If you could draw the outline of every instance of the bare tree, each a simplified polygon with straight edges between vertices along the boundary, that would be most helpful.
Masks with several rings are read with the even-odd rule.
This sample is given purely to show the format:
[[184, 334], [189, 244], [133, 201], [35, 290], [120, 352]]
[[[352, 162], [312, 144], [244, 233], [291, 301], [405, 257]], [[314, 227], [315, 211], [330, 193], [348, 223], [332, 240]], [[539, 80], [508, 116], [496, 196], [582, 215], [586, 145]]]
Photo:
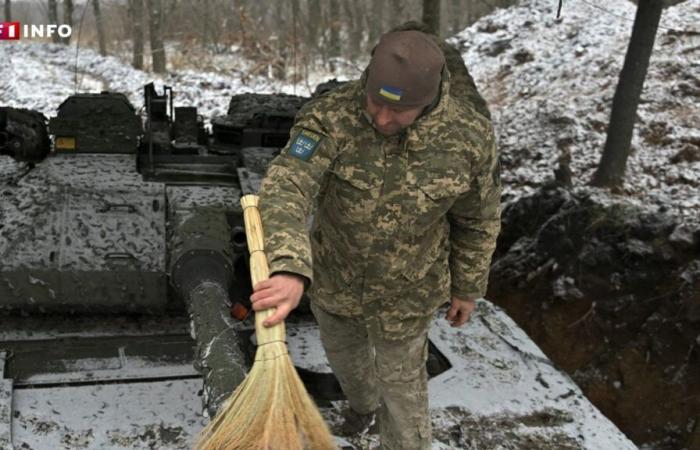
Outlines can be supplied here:
[[152, 61], [152, 68], [155, 73], [166, 73], [166, 57], [162, 33], [162, 23], [163, 17], [162, 4], [162, 0], [146, 0], [146, 6], [148, 10], [149, 20], [149, 32]]
[[4, 7], [4, 19], [7, 23], [8, 22], [12, 21], [11, 6], [11, 0], [5, 0]]
[[202, 0], [203, 6], [202, 16], [203, 20], [203, 24], [202, 28], [203, 34], [202, 40], [205, 48], [209, 45], [213, 44], [213, 31], [212, 33], [213, 23], [210, 2], [209, 0]]
[[139, 70], [143, 69], [144, 40], [143, 37], [143, 0], [129, 0], [128, 9], [129, 7], [129, 19], [132, 29], [133, 48], [132, 61], [132, 66]]
[[340, 9], [339, 0], [330, 0], [328, 19], [329, 27], [329, 59], [330, 57], [329, 66], [329, 70], [334, 73], [336, 69], [336, 59], [341, 55], [340, 40], [340, 30], [341, 26], [340, 21]]
[[439, 35], [440, 33], [440, 0], [423, 0], [423, 14], [422, 21], [434, 34]]
[[[463, 16], [462, 11], [463, 8], [460, 0], [451, 0], [450, 23], [450, 33], [455, 34], [461, 31], [466, 25], [462, 20]], [[469, 11], [471, 5], [467, 5], [463, 7]]]
[[370, 13], [367, 18], [367, 24], [369, 31], [368, 41], [371, 46], [376, 44], [380, 36], [384, 31], [383, 17], [384, 15], [384, 2], [375, 0], [371, 4]]
[[344, 0], [343, 5], [345, 12], [344, 16], [349, 29], [348, 44], [346, 47], [346, 53], [352, 60], [360, 53], [363, 37], [363, 29], [360, 12], [358, 9], [359, 2], [355, 0]]
[[608, 126], [606, 144], [598, 167], [590, 184], [596, 186], [618, 188], [622, 185], [627, 161], [630, 151], [630, 147], [638, 105], [648, 67], [663, 6], [663, 2], [659, 0], [639, 0], [635, 19], [629, 44], [613, 101], [610, 121]]
[[[48, 0], [48, 22], [51, 24], [58, 24], [58, 17], [57, 0]], [[60, 43], [60, 37], [55, 32], [52, 36], [52, 43]]]
[[292, 19], [291, 22], [292, 59], [292, 63], [294, 72], [292, 80], [295, 84], [298, 78], [299, 66], [298, 66], [300, 57], [299, 52], [299, 47], [298, 24], [300, 12], [300, 0], [291, 0]]
[[310, 49], [317, 48], [319, 44], [317, 30], [322, 28], [320, 26], [322, 19], [322, 13], [320, 0], [307, 0], [307, 14], [309, 26], [304, 27], [306, 30], [306, 47]]
[[102, 15], [100, 9], [100, 5], [99, 0], [93, 0], [93, 12], [95, 17], [99, 48], [100, 55], [105, 56], [107, 55], [106, 42], [103, 23], [102, 20]]
[[392, 28], [404, 22], [404, 15], [406, 4], [405, 6], [404, 0], [390, 0], [390, 13], [386, 16], [390, 18], [389, 28]]
[[[64, 0], [63, 7], [63, 23], [73, 28], [73, 15], [74, 9], [73, 0]], [[70, 35], [62, 39], [63, 44], [68, 45], [70, 42]]]

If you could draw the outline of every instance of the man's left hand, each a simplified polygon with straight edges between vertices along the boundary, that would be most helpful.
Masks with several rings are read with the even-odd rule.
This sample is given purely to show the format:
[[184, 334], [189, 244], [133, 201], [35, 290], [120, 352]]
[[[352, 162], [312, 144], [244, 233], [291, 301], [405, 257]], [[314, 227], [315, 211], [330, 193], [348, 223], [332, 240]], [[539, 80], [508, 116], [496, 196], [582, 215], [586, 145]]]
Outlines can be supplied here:
[[475, 299], [471, 298], [465, 299], [459, 299], [455, 297], [452, 297], [451, 302], [451, 307], [447, 313], [446, 318], [451, 324], [452, 327], [459, 327], [468, 321], [472, 313], [476, 306]]

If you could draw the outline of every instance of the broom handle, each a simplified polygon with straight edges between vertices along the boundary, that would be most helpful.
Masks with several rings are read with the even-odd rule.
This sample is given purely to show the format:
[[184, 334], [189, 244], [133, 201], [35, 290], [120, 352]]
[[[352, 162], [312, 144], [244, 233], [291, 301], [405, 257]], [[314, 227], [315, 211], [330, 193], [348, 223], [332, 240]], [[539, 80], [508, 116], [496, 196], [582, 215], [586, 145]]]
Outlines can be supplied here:
[[[263, 281], [269, 278], [269, 269], [266, 257], [264, 253], [264, 244], [262, 223], [260, 213], [258, 207], [259, 197], [255, 195], [246, 195], [241, 198], [248, 248], [250, 255], [250, 270], [252, 283], [254, 287], [258, 282]], [[281, 322], [271, 327], [264, 327], [263, 322], [274, 313], [275, 307], [260, 311], [255, 312], [255, 322], [256, 336], [258, 345], [279, 341], [284, 342], [286, 335], [284, 321]]]

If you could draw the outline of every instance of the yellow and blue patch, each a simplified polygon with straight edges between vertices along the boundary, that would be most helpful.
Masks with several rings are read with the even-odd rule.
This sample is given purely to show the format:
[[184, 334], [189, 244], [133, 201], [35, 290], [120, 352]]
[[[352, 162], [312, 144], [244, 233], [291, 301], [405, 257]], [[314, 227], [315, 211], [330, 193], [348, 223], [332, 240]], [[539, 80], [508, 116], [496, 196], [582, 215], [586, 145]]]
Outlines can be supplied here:
[[379, 95], [389, 100], [397, 102], [400, 101], [403, 94], [402, 90], [398, 88], [387, 86], [382, 86], [379, 91]]
[[322, 136], [308, 130], [301, 130], [293, 139], [288, 152], [290, 155], [298, 158], [304, 161], [308, 161], [314, 153], [322, 139]]

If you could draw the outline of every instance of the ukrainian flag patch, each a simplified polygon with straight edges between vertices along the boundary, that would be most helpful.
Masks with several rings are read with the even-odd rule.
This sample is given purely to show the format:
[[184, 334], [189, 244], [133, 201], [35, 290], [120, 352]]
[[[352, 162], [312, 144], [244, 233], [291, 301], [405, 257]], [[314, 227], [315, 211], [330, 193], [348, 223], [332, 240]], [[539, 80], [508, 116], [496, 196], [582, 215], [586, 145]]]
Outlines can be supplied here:
[[314, 153], [322, 139], [322, 136], [308, 130], [301, 130], [293, 139], [289, 149], [289, 154], [304, 161], [308, 161]]
[[379, 91], [379, 95], [389, 100], [397, 102], [400, 101], [403, 94], [402, 90], [398, 88], [387, 86], [382, 86]]

